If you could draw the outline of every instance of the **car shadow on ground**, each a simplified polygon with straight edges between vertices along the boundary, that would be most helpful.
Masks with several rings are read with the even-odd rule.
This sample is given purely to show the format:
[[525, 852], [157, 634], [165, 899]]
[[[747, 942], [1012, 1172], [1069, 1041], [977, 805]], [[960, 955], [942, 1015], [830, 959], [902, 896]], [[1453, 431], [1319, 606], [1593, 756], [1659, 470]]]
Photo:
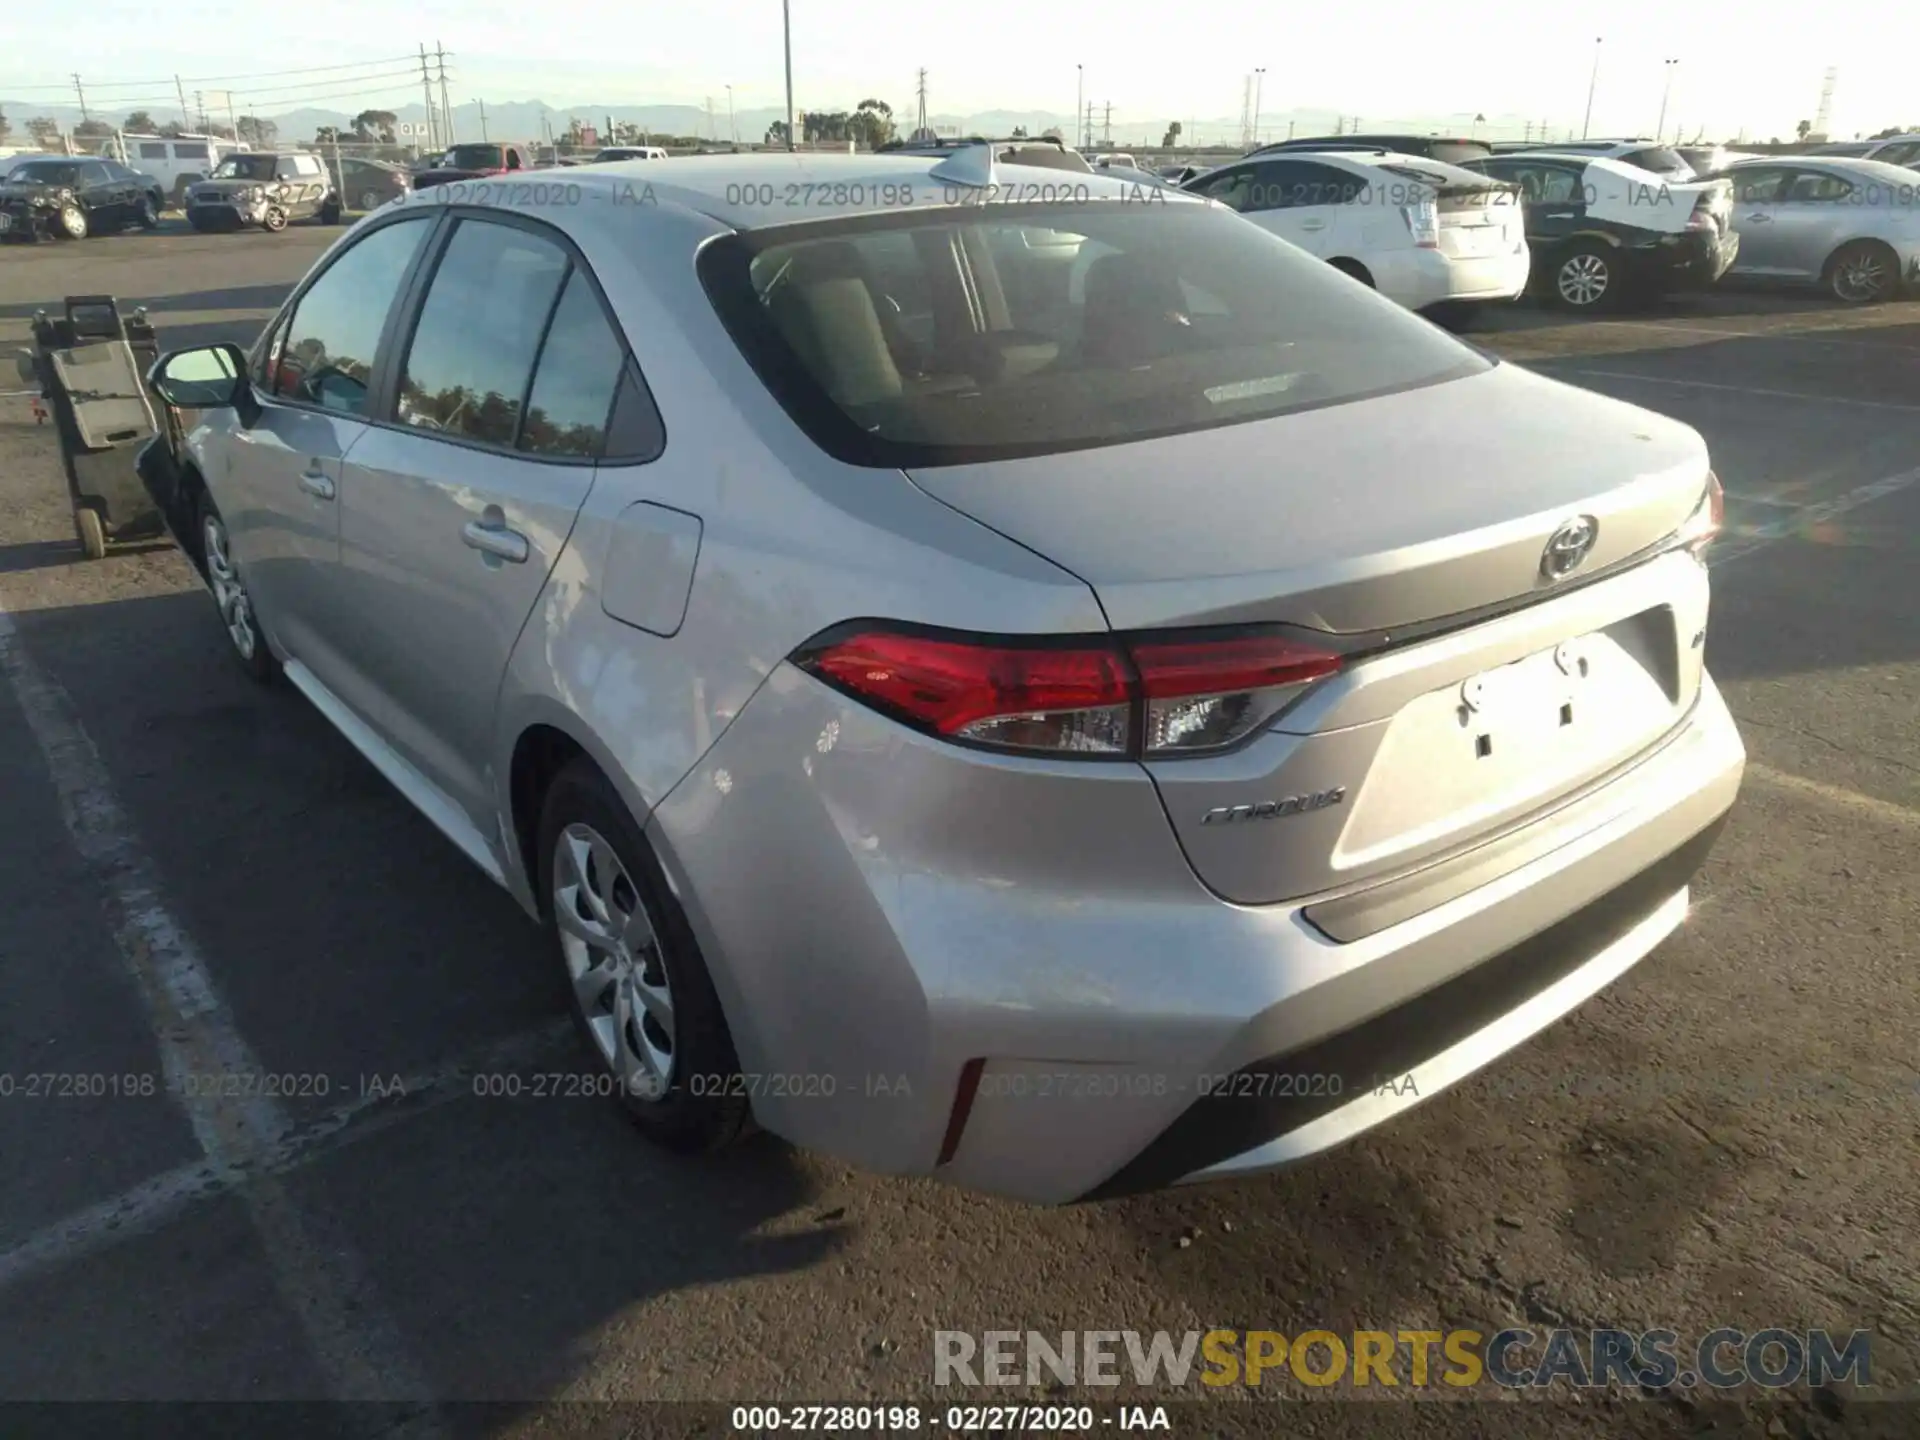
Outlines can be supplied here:
[[[564, 1030], [564, 983], [546, 935], [450, 847], [287, 685], [258, 690], [234, 666], [206, 595], [189, 592], [11, 614], [21, 644], [83, 719], [132, 829], [157, 870], [170, 914], [193, 937], [234, 1022], [268, 1072], [326, 1077], [326, 1097], [283, 1102], [296, 1134], [308, 1133], [354, 1095], [464, 1065], [440, 1092], [400, 1091], [397, 1117], [308, 1156], [279, 1175], [301, 1213], [364, 1258], [368, 1288], [348, 1297], [385, 1308], [439, 1395], [508, 1401], [557, 1393], [579, 1372], [583, 1347], [607, 1325], [644, 1323], [648, 1302], [670, 1292], [817, 1267], [844, 1245], [846, 1230], [812, 1203], [817, 1184], [796, 1154], [764, 1135], [710, 1160], [679, 1161], [648, 1146], [591, 1081], [578, 1045]], [[274, 1364], [248, 1346], [305, 1345], [264, 1317], [256, 1340], [199, 1346], [190, 1327], [155, 1335], [172, 1286], [189, 1285], [208, 1304], [252, 1290], [288, 1256], [262, 1256], [246, 1220], [245, 1187], [198, 1201], [164, 1226], [11, 1286], [0, 1311], [0, 1352], [10, 1356], [0, 1398], [306, 1398], [324, 1391], [306, 1362]], [[6, 937], [8, 963], [30, 968], [92, 963], [78, 940], [23, 923]], [[536, 1039], [526, 1056], [474, 1071], [472, 1059], [517, 1036]], [[83, 885], [59, 904], [88, 928], [98, 899]], [[648, 1351], [663, 1372], [690, 1355]], [[70, 1209], [106, 1198], [77, 1194]]]

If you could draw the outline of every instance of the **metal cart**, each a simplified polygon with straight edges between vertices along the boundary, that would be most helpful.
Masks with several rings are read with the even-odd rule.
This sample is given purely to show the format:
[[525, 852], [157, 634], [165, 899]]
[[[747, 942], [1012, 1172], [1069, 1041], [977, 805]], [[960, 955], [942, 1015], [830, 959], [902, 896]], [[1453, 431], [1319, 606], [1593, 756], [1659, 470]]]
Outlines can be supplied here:
[[124, 318], [114, 297], [106, 295], [66, 296], [60, 315], [39, 311], [32, 322], [33, 349], [19, 356], [21, 378], [38, 389], [41, 404], [50, 414], [59, 440], [77, 536], [87, 558], [102, 559], [110, 544], [163, 534], [162, 516], [135, 469], [135, 455], [162, 427], [144, 378], [158, 356], [158, 340], [143, 308]]

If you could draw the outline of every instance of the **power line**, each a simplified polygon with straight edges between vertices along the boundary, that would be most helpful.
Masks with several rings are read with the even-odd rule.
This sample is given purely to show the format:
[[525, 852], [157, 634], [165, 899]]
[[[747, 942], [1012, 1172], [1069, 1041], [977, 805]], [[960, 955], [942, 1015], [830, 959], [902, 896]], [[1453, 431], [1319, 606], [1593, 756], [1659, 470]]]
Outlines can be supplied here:
[[[326, 66], [307, 66], [284, 70], [222, 76], [169, 76], [153, 79], [87, 82], [92, 90], [164, 89], [178, 80], [198, 85], [229, 83], [276, 78], [289, 75], [323, 74], [345, 70], [362, 70], [375, 66], [411, 62], [415, 57], [406, 54]], [[21, 84], [0, 80], [0, 91], [10, 94], [38, 91], [69, 91], [73, 84]], [[113, 104], [124, 103], [116, 99]]]

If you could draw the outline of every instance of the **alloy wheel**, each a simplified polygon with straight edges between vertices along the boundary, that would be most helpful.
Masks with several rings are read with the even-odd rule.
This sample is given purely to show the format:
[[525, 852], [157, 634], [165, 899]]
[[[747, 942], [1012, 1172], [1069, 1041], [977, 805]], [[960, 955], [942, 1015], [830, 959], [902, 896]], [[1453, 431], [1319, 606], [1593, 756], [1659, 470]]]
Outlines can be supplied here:
[[1582, 253], [1569, 257], [1558, 270], [1556, 280], [1558, 294], [1568, 305], [1585, 308], [1597, 304], [1605, 294], [1610, 283], [1609, 267], [1600, 256]]
[[380, 207], [381, 201], [378, 193], [371, 189], [363, 190], [358, 198], [358, 208], [363, 212], [370, 212]]
[[1846, 255], [1836, 267], [1833, 276], [1833, 288], [1838, 298], [1850, 303], [1869, 303], [1882, 298], [1888, 285], [1889, 269], [1884, 257], [1876, 250], [1862, 248]]
[[609, 842], [589, 824], [576, 822], [565, 827], [556, 844], [553, 865], [553, 907], [563, 955], [577, 1002], [601, 1056], [628, 1097], [655, 1101], [667, 1096], [673, 1079], [675, 1056], [674, 1000], [658, 935], [639, 890]]
[[84, 211], [77, 204], [69, 204], [61, 208], [59, 217], [63, 232], [70, 238], [77, 239], [84, 238], [88, 232], [88, 222]]
[[227, 536], [223, 524], [216, 515], [208, 515], [203, 520], [202, 535], [209, 580], [220, 614], [235, 647], [243, 660], [252, 661], [259, 643], [248, 594], [231, 560]]

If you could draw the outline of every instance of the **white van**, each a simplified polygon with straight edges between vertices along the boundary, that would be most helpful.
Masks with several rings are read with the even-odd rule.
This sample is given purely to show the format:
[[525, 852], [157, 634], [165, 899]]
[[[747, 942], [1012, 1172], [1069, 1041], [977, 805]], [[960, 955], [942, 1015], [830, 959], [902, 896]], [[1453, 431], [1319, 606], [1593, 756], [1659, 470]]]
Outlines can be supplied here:
[[207, 135], [185, 134], [175, 137], [122, 133], [109, 140], [101, 153], [155, 179], [176, 208], [183, 204], [186, 188], [208, 177], [223, 158], [231, 154], [250, 152], [252, 145]]

